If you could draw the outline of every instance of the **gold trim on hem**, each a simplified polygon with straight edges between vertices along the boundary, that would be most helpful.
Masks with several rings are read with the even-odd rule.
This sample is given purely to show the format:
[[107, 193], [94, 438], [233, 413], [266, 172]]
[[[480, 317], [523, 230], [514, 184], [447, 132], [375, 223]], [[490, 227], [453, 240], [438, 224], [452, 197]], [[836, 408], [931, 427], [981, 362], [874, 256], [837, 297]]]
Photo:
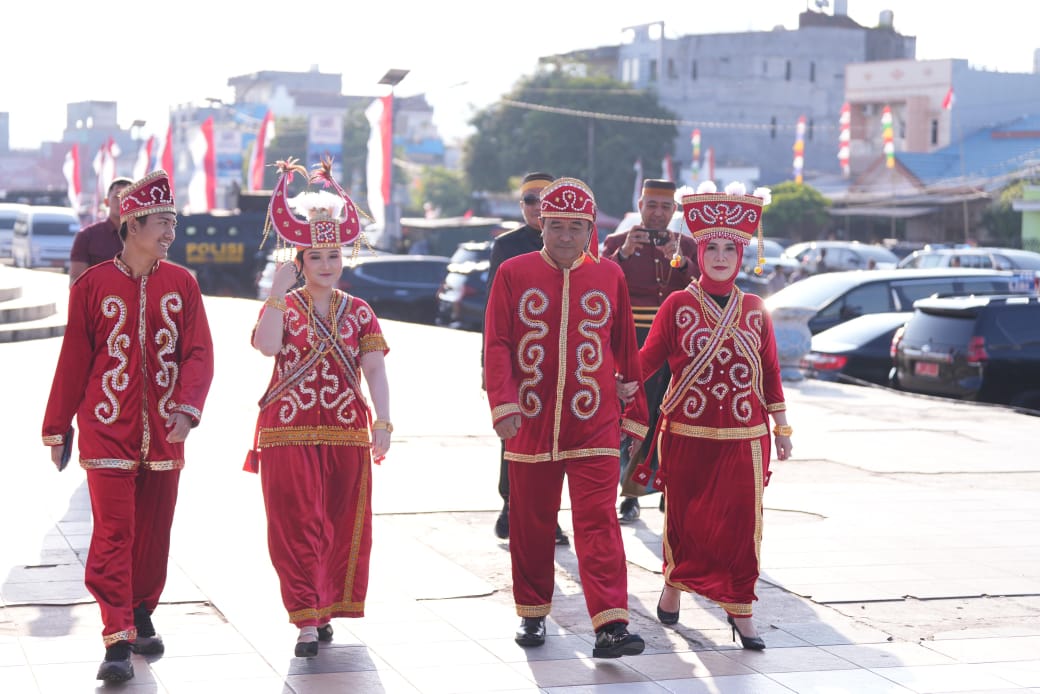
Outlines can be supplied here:
[[49, 435], [43, 437], [43, 444], [48, 446], [64, 445], [64, 435], [60, 434], [55, 435]]
[[767, 434], [768, 430], [765, 423], [752, 427], [719, 428], [688, 425], [672, 421], [668, 421], [668, 431], [677, 435], [694, 438], [701, 438], [717, 440], [740, 440], [755, 439]]
[[515, 453], [507, 451], [503, 457], [507, 460], [517, 462], [532, 463], [569, 460], [578, 458], [604, 456], [620, 457], [620, 450], [615, 448], [591, 448], [589, 449], [577, 449], [558, 451], [554, 459], [552, 452], [533, 454], [527, 454]]
[[137, 628], [134, 627], [129, 629], [124, 630], [107, 635], [103, 635], [103, 643], [106, 648], [113, 645], [118, 642], [123, 641], [132, 641], [137, 639]]
[[369, 435], [367, 429], [347, 429], [335, 426], [302, 426], [298, 427], [275, 427], [261, 428], [257, 447], [264, 448], [281, 446], [304, 445], [342, 445], [365, 446], [370, 444]]
[[294, 624], [307, 620], [321, 620], [336, 617], [360, 617], [364, 615], [365, 602], [350, 602], [340, 601], [321, 608], [308, 608], [288, 613], [289, 621]]
[[528, 606], [517, 604], [515, 605], [518, 617], [535, 618], [549, 616], [551, 609], [551, 603], [540, 605]]
[[767, 412], [771, 413], [775, 412], [786, 411], [786, 403], [784, 402], [777, 403], [767, 404], [766, 408]]
[[384, 352], [388, 351], [388, 346], [383, 335], [379, 334], [364, 335], [359, 341], [360, 351], [362, 354], [375, 351], [379, 351]]
[[108, 458], [100, 459], [80, 459], [80, 465], [84, 470], [101, 469], [111, 469], [134, 470], [141, 466], [152, 471], [168, 471], [182, 469], [184, 465], [184, 459], [139, 462], [133, 460]]
[[718, 601], [714, 601], [729, 614], [735, 617], [752, 617], [752, 605], [749, 603], [730, 603]]
[[602, 626], [614, 622], [623, 622], [628, 623], [629, 619], [629, 610], [622, 608], [613, 608], [600, 612], [592, 617], [592, 624], [594, 629], [598, 630]]
[[509, 415], [518, 414], [522, 414], [519, 405], [515, 403], [508, 403], [506, 404], [500, 405], [492, 409], [491, 414], [493, 422], [497, 422], [502, 418]]
[[623, 418], [621, 422], [621, 429], [640, 439], [645, 439], [649, 431], [649, 427], [641, 424], [631, 419]]

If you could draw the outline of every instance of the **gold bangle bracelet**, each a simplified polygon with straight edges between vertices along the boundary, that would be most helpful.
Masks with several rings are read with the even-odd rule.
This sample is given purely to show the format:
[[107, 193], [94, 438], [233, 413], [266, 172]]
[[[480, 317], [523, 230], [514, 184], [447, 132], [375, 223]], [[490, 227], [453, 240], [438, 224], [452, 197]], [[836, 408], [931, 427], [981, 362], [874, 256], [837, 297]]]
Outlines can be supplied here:
[[378, 419], [372, 422], [371, 427], [372, 431], [379, 429], [385, 429], [389, 433], [393, 433], [393, 427], [392, 423], [386, 420], [380, 420]]
[[287, 305], [284, 299], [279, 299], [275, 297], [271, 296], [265, 300], [265, 305], [269, 306], [279, 311], [284, 312], [287, 310]]
[[782, 425], [776, 424], [772, 430], [774, 435], [781, 436], [790, 437], [793, 433], [793, 428], [788, 425]]

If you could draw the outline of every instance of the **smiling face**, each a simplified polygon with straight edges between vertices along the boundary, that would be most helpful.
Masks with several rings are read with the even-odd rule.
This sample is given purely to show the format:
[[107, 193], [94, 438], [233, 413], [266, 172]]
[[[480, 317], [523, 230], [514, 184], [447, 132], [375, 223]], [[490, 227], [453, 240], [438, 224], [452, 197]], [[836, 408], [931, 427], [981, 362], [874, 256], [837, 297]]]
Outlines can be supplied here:
[[703, 258], [700, 270], [715, 282], [728, 282], [734, 278], [739, 267], [740, 257], [736, 243], [729, 239], [712, 239], [707, 241], [703, 253]]
[[307, 288], [328, 290], [336, 288], [338, 284], [343, 271], [342, 249], [338, 247], [332, 248], [313, 248], [302, 250], [302, 270]]
[[175, 213], [164, 212], [151, 214], [127, 220], [127, 232], [124, 242], [125, 249], [135, 256], [155, 260], [162, 260], [167, 258], [168, 252], [176, 237], [176, 227], [177, 217]]
[[551, 217], [543, 220], [542, 231], [543, 242], [546, 250], [550, 257], [561, 267], [569, 267], [582, 255], [589, 240], [591, 224], [588, 220], [572, 218]]
[[669, 191], [650, 189], [644, 191], [639, 201], [639, 209], [641, 216], [642, 226], [648, 229], [661, 231], [666, 229], [677, 207], [673, 196]]

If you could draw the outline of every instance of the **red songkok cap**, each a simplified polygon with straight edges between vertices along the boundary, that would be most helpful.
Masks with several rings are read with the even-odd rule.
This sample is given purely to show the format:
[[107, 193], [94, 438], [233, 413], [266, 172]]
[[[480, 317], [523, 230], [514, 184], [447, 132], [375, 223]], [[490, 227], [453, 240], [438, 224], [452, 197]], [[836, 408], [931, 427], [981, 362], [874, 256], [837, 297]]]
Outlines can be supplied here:
[[176, 213], [176, 208], [168, 176], [164, 170], [159, 169], [150, 173], [121, 191], [119, 195], [120, 223], [125, 223], [128, 219], [156, 213]]

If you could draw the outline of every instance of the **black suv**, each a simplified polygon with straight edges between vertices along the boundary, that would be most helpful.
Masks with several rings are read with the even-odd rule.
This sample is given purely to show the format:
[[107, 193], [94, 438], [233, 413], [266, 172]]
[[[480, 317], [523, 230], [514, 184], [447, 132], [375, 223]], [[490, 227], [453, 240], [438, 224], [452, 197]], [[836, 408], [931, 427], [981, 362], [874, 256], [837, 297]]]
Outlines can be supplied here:
[[960, 296], [919, 299], [914, 305], [914, 312], [904, 328], [894, 335], [892, 344], [893, 366], [889, 379], [902, 390], [1040, 410], [1040, 297], [1027, 295]]
[[437, 293], [437, 324], [458, 329], [479, 331], [483, 329], [484, 316], [488, 295], [488, 282], [491, 248], [492, 243], [488, 241], [461, 243], [451, 258], [444, 281]]

